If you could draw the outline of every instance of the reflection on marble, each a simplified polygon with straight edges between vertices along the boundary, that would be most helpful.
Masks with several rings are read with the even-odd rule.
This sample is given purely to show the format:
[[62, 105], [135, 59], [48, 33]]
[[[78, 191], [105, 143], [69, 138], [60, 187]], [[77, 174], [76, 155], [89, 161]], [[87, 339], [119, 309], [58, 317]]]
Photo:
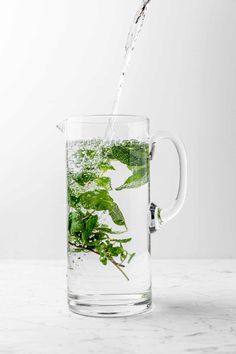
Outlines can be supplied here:
[[66, 297], [66, 270], [65, 263], [61, 261], [0, 261], [0, 354], [16, 353], [29, 354], [72, 354], [101, 353], [106, 354], [161, 353], [175, 354], [190, 353], [196, 354], [215, 353], [219, 354], [236, 353], [236, 260], [160, 260], [153, 262], [153, 290], [154, 306], [151, 312], [136, 317], [112, 319], [90, 318], [80, 316], [70, 313], [67, 308]]

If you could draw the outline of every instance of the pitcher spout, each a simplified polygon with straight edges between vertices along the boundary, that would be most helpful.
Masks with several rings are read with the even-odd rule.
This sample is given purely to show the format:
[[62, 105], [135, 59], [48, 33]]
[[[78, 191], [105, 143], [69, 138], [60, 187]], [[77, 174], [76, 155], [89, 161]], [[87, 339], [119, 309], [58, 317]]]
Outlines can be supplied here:
[[66, 120], [64, 120], [55, 126], [63, 133], [65, 132], [65, 130]]

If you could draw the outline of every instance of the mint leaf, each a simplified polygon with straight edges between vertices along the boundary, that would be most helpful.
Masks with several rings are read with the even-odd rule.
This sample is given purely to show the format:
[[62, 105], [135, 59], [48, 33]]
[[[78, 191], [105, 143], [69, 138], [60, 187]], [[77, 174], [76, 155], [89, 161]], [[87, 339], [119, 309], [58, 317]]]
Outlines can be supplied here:
[[134, 257], [136, 253], [133, 253], [129, 256], [128, 263], [130, 263], [133, 257]]
[[121, 234], [125, 232], [126, 231], [117, 231], [113, 230], [106, 225], [101, 224], [97, 229], [99, 231], [100, 231], [110, 234]]
[[81, 173], [77, 175], [73, 175], [73, 177], [72, 177], [74, 181], [78, 183], [79, 185], [83, 186], [87, 183], [92, 181], [97, 177], [95, 173], [89, 172], [81, 172]]
[[113, 200], [111, 196], [109, 195], [107, 190], [93, 190], [95, 191], [86, 192], [80, 195], [79, 200], [80, 204], [85, 208], [88, 209], [92, 209], [98, 211], [108, 211], [114, 223], [121, 226], [126, 226], [123, 214], [122, 213], [118, 206]]
[[123, 247], [117, 246], [113, 247], [111, 247], [110, 252], [110, 253], [112, 257], [116, 257], [120, 255], [123, 251]]
[[101, 263], [104, 265], [107, 265], [108, 259], [106, 256], [100, 256], [100, 258], [99, 258]]
[[102, 187], [108, 190], [111, 190], [112, 189], [111, 184], [111, 178], [109, 177], [105, 177], [105, 176], [103, 177], [99, 177], [95, 179], [95, 181], [97, 185], [97, 186]]
[[123, 189], [134, 188], [136, 188], [148, 183], [149, 179], [149, 172], [147, 166], [143, 166], [145, 167], [134, 168], [133, 170], [133, 174], [120, 186], [115, 189], [118, 191], [119, 191]]
[[[80, 142], [78, 150], [73, 153], [72, 162], [68, 159], [68, 204], [69, 208], [68, 223], [68, 242], [70, 252], [92, 252], [98, 255], [101, 263], [105, 265], [110, 262], [129, 280], [123, 269], [125, 267], [124, 262], [130, 262], [136, 253], [128, 253], [124, 246], [131, 241], [131, 237], [123, 238], [124, 239], [112, 235], [124, 233], [127, 229], [123, 214], [109, 193], [111, 189], [111, 178], [104, 175], [107, 171], [116, 169], [112, 166], [111, 161], [118, 161], [126, 166], [132, 173], [121, 186], [116, 187], [117, 191], [130, 188], [136, 188], [148, 182], [149, 178], [149, 149], [148, 144], [134, 140], [130, 140], [113, 142], [109, 145], [103, 143], [102, 140]], [[101, 211], [106, 211], [110, 216], [113, 222], [117, 225], [126, 227], [124, 231], [115, 231], [109, 226], [101, 223], [103, 219]], [[75, 171], [81, 171], [79, 174]]]
[[131, 241], [133, 239], [131, 238], [127, 238], [125, 239], [112, 239], [109, 241], [122, 243], [127, 243]]
[[103, 173], [108, 171], [109, 170], [115, 170], [115, 169], [110, 163], [106, 162], [100, 162], [99, 167], [99, 168]]
[[93, 209], [98, 211], [109, 210], [113, 201], [112, 196], [111, 198], [106, 190], [95, 190], [93, 191], [86, 192], [80, 195], [80, 202], [83, 207], [87, 209]]
[[110, 209], [109, 208], [109, 213], [114, 223], [121, 226], [126, 226], [123, 214], [122, 213], [118, 206], [114, 201], [113, 203]]
[[73, 208], [76, 208], [79, 202], [79, 197], [75, 195], [70, 187], [69, 187], [67, 191], [67, 193], [68, 205]]
[[84, 221], [82, 220], [80, 215], [75, 212], [70, 212], [68, 218], [68, 228], [71, 235], [77, 235], [78, 233], [83, 231], [85, 227]]
[[89, 236], [91, 236], [94, 229], [96, 228], [98, 220], [98, 216], [96, 215], [92, 215], [90, 216], [85, 221], [85, 225], [84, 229], [82, 233], [82, 238], [84, 242], [88, 242]]
[[147, 164], [148, 154], [148, 144], [137, 142], [127, 141], [128, 142], [124, 142], [121, 144], [113, 145], [108, 155], [111, 159], [117, 160], [124, 164], [128, 166], [142, 166]]

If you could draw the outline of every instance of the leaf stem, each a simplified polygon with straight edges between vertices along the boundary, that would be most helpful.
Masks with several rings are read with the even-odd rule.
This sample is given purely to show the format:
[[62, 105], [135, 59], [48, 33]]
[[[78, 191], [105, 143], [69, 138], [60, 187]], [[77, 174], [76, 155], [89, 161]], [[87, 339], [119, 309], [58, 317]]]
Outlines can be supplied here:
[[[126, 267], [122, 264], [120, 264], [116, 262], [113, 258], [109, 258], [109, 261], [121, 272], [128, 281], [130, 280], [126, 274], [122, 269], [122, 267]], [[76, 247], [77, 249], [81, 249], [81, 251], [85, 251], [87, 252], [89, 251], [95, 254], [100, 255], [98, 252], [91, 249], [82, 247], [80, 246], [76, 246], [76, 244], [71, 242], [68, 242], [70, 245]]]
[[[114, 265], [124, 276], [128, 281], [130, 280], [126, 274], [122, 269], [120, 266], [121, 265], [117, 265], [119, 264], [115, 262], [111, 260], [110, 260]], [[124, 267], [123, 264], [122, 266]]]
[[86, 215], [86, 216], [81, 219], [82, 220], [84, 220], [88, 218], [92, 215], [94, 215], [92, 214], [96, 211], [94, 210], [93, 210]]

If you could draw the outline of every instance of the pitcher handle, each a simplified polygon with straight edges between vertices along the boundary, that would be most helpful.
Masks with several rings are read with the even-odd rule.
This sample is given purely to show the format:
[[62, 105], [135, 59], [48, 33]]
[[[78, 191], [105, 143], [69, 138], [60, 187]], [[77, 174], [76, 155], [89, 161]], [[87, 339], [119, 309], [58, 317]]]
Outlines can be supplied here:
[[174, 218], [179, 212], [182, 208], [185, 200], [187, 188], [187, 163], [186, 152], [184, 146], [182, 142], [178, 137], [167, 131], [160, 131], [151, 138], [151, 146], [150, 159], [152, 159], [154, 153], [155, 145], [162, 140], [166, 139], [172, 142], [176, 149], [178, 155], [179, 163], [179, 183], [177, 195], [173, 203], [168, 207], [164, 209], [160, 208], [156, 204], [152, 203], [150, 205], [151, 218], [150, 227], [150, 232], [154, 232], [162, 225]]

